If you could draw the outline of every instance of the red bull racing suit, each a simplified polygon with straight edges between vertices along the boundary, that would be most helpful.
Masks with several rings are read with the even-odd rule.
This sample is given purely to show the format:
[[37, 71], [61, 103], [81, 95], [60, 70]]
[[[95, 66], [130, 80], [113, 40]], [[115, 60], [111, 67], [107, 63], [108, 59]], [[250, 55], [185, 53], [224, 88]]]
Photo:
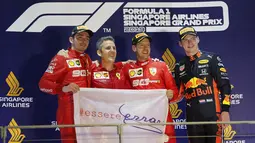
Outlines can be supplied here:
[[[173, 78], [171, 73], [168, 69], [167, 65], [163, 62], [158, 62], [152, 61], [151, 57], [148, 61], [142, 62], [137, 61], [136, 63], [131, 63], [124, 65], [124, 71], [126, 75], [129, 79], [131, 85], [133, 89], [139, 90], [144, 89], [169, 89], [173, 90], [174, 95], [171, 101], [177, 101], [179, 96], [178, 95], [178, 91], [174, 78]], [[167, 126], [166, 129], [165, 133], [170, 137], [168, 141], [168, 143], [176, 143], [174, 126]], [[170, 111], [168, 114], [167, 122], [173, 122], [172, 117]]]
[[[72, 49], [68, 49], [68, 59], [61, 55], [57, 55], [53, 58], [44, 74], [41, 79], [39, 83], [40, 90], [53, 95], [58, 94], [58, 99], [57, 120], [58, 124], [74, 124], [74, 113], [73, 100], [72, 93], [66, 93], [62, 92], [62, 87], [67, 85], [70, 83], [76, 83], [80, 87], [90, 87], [91, 83], [90, 67], [92, 63], [90, 57], [86, 54], [82, 54]], [[60, 128], [61, 137], [62, 143], [76, 143], [76, 139], [75, 128]]]
[[[219, 56], [211, 53], [199, 51], [198, 53], [193, 56], [186, 56], [176, 65], [175, 70], [175, 77], [177, 86], [180, 87], [180, 91], [182, 95], [185, 95], [186, 101], [186, 113], [187, 111], [186, 117], [188, 122], [197, 121], [219, 121], [221, 112], [225, 111], [229, 113], [230, 101], [230, 96], [231, 88], [230, 83], [227, 72]], [[188, 136], [205, 136], [216, 135], [219, 137], [213, 138], [189, 138], [190, 143], [216, 143], [221, 142], [221, 137], [220, 139], [222, 133], [220, 125], [189, 125], [188, 128]], [[219, 91], [221, 96], [219, 98]]]
[[92, 74], [91, 86], [95, 88], [100, 88], [117, 89], [131, 89], [131, 87], [130, 83], [126, 77], [125, 76], [122, 69], [123, 67], [122, 63], [120, 62], [115, 64], [114, 65], [114, 69], [110, 71], [108, 71], [104, 68], [103, 68], [101, 64], [97, 67], [94, 63], [92, 66]]

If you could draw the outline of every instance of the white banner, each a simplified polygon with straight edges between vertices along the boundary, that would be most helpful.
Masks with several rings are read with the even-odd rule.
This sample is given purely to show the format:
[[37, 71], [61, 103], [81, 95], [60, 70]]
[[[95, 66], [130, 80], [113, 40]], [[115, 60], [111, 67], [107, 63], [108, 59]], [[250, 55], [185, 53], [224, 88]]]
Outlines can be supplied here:
[[[166, 96], [166, 90], [127, 90], [88, 88], [82, 88], [79, 93], [74, 94], [74, 118], [75, 124], [117, 124], [140, 123], [162, 123], [166, 122], [168, 111], [168, 100]], [[163, 125], [137, 126], [139, 125], [127, 125], [123, 127], [122, 133], [122, 143], [163, 143], [165, 139], [164, 130], [165, 132], [165, 126]], [[119, 143], [119, 137], [117, 133], [117, 126], [105, 127], [100, 127], [76, 127], [77, 143]]]

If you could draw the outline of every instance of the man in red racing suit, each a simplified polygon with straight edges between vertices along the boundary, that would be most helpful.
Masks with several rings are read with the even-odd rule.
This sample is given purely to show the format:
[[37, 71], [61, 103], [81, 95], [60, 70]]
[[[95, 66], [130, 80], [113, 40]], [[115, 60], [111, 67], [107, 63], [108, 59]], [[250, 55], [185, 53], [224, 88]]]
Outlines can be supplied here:
[[[74, 28], [71, 35], [69, 39], [72, 45], [72, 47], [68, 49], [68, 58], [60, 55], [56, 55], [51, 61], [47, 69], [41, 79], [39, 83], [40, 90], [49, 94], [58, 95], [57, 121], [59, 125], [64, 124], [74, 124], [74, 114], [73, 99], [72, 95], [78, 91], [80, 87], [91, 87], [91, 76], [90, 74], [91, 70], [90, 68], [92, 63], [89, 56], [83, 52], [87, 49], [89, 42], [90, 38], [93, 34], [93, 32], [83, 25], [79, 25]], [[75, 128], [60, 128], [61, 138], [62, 143], [76, 143], [76, 139]]]
[[92, 77], [91, 81], [92, 83], [92, 87], [97, 88], [121, 89], [130, 89], [131, 87], [128, 80], [125, 76], [122, 69], [123, 67], [123, 62], [114, 63], [116, 58], [117, 52], [114, 38], [111, 36], [104, 36], [106, 37], [101, 37], [97, 42], [96, 44], [97, 48], [97, 53], [100, 58], [101, 58], [101, 62], [99, 66], [96, 66], [96, 64], [93, 64], [92, 69]]
[[[154, 61], [150, 58], [150, 47], [151, 37], [144, 33], [140, 33], [135, 35], [135, 36], [132, 40], [132, 48], [134, 52], [136, 52], [137, 59], [136, 63], [131, 63], [124, 65], [124, 72], [129, 79], [131, 85], [133, 89], [139, 90], [144, 89], [167, 89], [168, 94], [168, 98], [173, 102], [177, 101], [176, 102], [180, 100], [180, 98], [178, 95], [178, 91], [174, 78], [173, 78], [171, 73], [167, 66], [164, 62], [160, 62]], [[165, 134], [169, 135], [168, 143], [176, 143], [175, 132], [174, 126], [170, 125], [166, 126]], [[170, 111], [167, 118], [167, 122], [173, 122]]]

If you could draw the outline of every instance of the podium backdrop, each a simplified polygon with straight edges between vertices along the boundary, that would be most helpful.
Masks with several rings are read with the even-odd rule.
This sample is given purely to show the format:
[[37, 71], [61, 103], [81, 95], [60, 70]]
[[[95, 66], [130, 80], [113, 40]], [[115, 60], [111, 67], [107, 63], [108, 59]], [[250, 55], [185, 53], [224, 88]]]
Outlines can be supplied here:
[[[129, 59], [135, 59], [136, 57], [131, 48], [131, 38], [138, 32], [145, 32], [153, 37], [152, 48], [152, 57], [164, 60], [170, 67], [184, 55], [183, 49], [178, 46], [178, 36], [177, 32], [182, 25], [190, 25], [195, 27], [199, 33], [200, 39], [200, 49], [220, 54], [227, 70], [233, 86], [231, 116], [231, 120], [255, 120], [255, 115], [253, 111], [253, 104], [254, 95], [253, 88], [255, 79], [253, 75], [254, 71], [254, 44], [255, 24], [253, 11], [255, 3], [251, 0], [200, 1], [194, 0], [153, 0], [149, 0], [146, 2], [136, 0], [124, 1], [115, 0], [99, 2], [82, 0], [73, 1], [69, 0], [3, 0], [1, 10], [2, 18], [0, 26], [1, 30], [1, 47], [0, 60], [2, 64], [0, 78], [0, 126], [35, 125], [42, 125], [57, 124], [56, 119], [57, 97], [43, 93], [39, 90], [38, 85], [39, 80], [46, 69], [52, 57], [61, 49], [66, 49], [70, 46], [68, 38], [74, 25], [85, 24], [95, 32], [95, 34], [91, 41], [87, 52], [93, 60], [100, 59], [96, 54], [96, 42], [99, 37], [103, 36], [112, 35], [116, 39], [117, 53], [117, 61], [123, 61]], [[11, 137], [16, 137], [16, 142], [24, 142], [25, 140], [42, 139], [55, 139], [59, 138], [59, 129], [21, 129], [21, 133], [15, 130], [8, 130], [8, 142]], [[237, 137], [237, 135], [251, 134], [255, 134], [255, 126], [251, 125], [232, 125], [228, 129], [225, 143], [255, 143], [255, 138], [249, 137]], [[173, 116], [176, 122], [181, 122], [185, 121], [184, 101], [180, 103], [170, 106], [173, 112]], [[176, 126], [176, 131], [177, 135], [186, 135], [186, 125]], [[179, 142], [188, 142], [183, 139], [178, 139]]]

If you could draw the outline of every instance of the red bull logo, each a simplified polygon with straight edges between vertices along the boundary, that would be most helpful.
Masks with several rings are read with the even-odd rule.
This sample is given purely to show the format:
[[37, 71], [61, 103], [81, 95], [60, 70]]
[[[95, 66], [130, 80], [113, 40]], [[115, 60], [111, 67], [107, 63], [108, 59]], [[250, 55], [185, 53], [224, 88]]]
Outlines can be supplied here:
[[206, 89], [199, 88], [193, 89], [193, 92], [191, 93], [186, 93], [185, 96], [186, 99], [190, 99], [198, 96], [207, 95], [211, 95], [212, 94], [212, 90], [210, 86], [207, 86]]
[[193, 89], [192, 93], [186, 93], [185, 96], [186, 99], [190, 99], [195, 97], [205, 95], [209, 95], [213, 94], [212, 89], [210, 86], [206, 86], [206, 87], [207, 88], [203, 89], [198, 86], [203, 85], [207, 85], [206, 81], [206, 77], [205, 79], [201, 79], [196, 77], [194, 77], [188, 81], [185, 85], [185, 88], [186, 90], [190, 88], [194, 88]]
[[205, 79], [201, 79], [196, 77], [194, 77], [190, 79], [185, 85], [186, 90], [190, 88], [196, 88], [200, 85], [207, 85], [206, 81], [206, 77]]

